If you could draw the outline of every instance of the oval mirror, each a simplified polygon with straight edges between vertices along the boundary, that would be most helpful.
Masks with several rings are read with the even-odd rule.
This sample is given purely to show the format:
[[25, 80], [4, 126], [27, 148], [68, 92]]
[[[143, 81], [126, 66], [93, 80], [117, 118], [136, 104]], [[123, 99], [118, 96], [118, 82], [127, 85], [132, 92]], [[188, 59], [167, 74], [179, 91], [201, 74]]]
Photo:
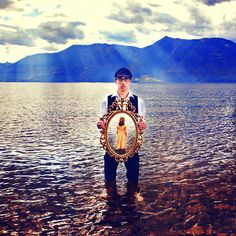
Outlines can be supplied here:
[[108, 149], [109, 149], [112, 155], [118, 157], [122, 158], [122, 156], [129, 156], [135, 153], [132, 152], [136, 149], [137, 142], [138, 132], [137, 124], [134, 117], [130, 114], [124, 111], [121, 112], [118, 112], [111, 116], [107, 122], [107, 126], [106, 133]]
[[[104, 130], [101, 130], [101, 134], [100, 141], [103, 146], [103, 148], [107, 151], [110, 156], [115, 157], [116, 161], [123, 162], [127, 161], [128, 157], [132, 157], [136, 153], [140, 147], [143, 141], [142, 136], [142, 132], [138, 128], [137, 120], [139, 116], [135, 113], [131, 111], [122, 109], [129, 104], [126, 102], [122, 102], [116, 101], [118, 102], [114, 102], [113, 106], [117, 106], [115, 110], [110, 110], [102, 119], [106, 120], [106, 125]], [[117, 109], [120, 104], [121, 106], [121, 110]]]

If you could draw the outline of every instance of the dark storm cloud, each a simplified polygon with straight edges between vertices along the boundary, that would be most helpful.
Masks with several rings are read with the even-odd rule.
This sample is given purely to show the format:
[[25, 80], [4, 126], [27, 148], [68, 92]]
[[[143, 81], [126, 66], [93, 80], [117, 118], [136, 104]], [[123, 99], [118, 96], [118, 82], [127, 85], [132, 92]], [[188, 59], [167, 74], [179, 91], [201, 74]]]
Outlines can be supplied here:
[[77, 27], [85, 24], [81, 22], [68, 22], [56, 21], [52, 21], [50, 22], [46, 22], [39, 25], [38, 29], [33, 29], [29, 31], [36, 37], [37, 37], [45, 40], [50, 43], [54, 43], [63, 44], [68, 42], [68, 40], [73, 39], [82, 39], [84, 38], [84, 34], [82, 30]]
[[113, 33], [109, 31], [101, 31], [100, 33], [104, 35], [107, 41], [114, 41], [128, 43], [135, 43], [137, 42], [136, 37], [133, 31], [125, 31], [114, 33]]
[[2, 24], [0, 24], [0, 44], [4, 45], [5, 44], [23, 45], [26, 46], [34, 46], [34, 40], [32, 36], [33, 35], [28, 34], [28, 32], [24, 31], [20, 28], [16, 26], [9, 26]]
[[133, 23], [137, 24], [141, 24], [145, 22], [147, 16], [149, 16], [152, 14], [152, 10], [150, 8], [146, 7], [144, 7], [140, 4], [129, 1], [126, 7], [124, 8], [117, 5], [115, 5], [117, 9], [117, 12], [112, 14], [109, 17], [108, 15], [108, 19], [110, 19], [122, 22], [122, 23], [133, 24]]
[[200, 1], [209, 6], [214, 6], [214, 5], [219, 3], [226, 2], [235, 1], [233, 0], [202, 0]]

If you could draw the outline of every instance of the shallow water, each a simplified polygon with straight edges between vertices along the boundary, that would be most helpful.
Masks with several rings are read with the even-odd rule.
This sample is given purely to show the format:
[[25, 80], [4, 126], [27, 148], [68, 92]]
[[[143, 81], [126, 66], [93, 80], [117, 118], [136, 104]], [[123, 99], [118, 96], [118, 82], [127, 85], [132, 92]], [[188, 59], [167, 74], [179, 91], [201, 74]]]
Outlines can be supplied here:
[[[144, 135], [145, 141], [140, 151], [141, 160], [139, 185], [141, 198], [135, 198], [133, 193], [126, 185], [125, 169], [122, 163], [118, 168], [117, 187], [110, 192], [104, 185], [103, 176], [103, 151], [99, 142], [99, 132], [96, 127], [96, 121], [100, 114], [99, 107], [103, 97], [115, 89], [115, 85], [107, 83], [86, 84], [80, 83], [61, 84], [39, 83], [0, 83], [0, 90], [0, 179], [0, 235], [214, 235], [221, 233], [228, 235], [236, 235], [236, 139], [236, 84], [134, 84], [132, 89], [144, 99], [146, 106], [148, 127]], [[107, 189], [108, 197], [103, 196]]]

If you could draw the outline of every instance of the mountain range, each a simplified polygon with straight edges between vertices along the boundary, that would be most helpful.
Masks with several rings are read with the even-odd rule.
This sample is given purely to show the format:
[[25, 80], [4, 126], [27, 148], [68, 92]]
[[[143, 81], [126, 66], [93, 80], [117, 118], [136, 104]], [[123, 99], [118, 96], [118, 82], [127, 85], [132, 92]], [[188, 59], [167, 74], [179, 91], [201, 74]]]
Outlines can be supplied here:
[[236, 43], [222, 38], [207, 38], [188, 40], [165, 37], [149, 46], [141, 48], [111, 44], [74, 45], [62, 51], [54, 53], [45, 53], [28, 56], [14, 63], [0, 63], [0, 81], [3, 82], [110, 82], [114, 81], [114, 73], [121, 67], [126, 67], [130, 69], [134, 76], [134, 81], [139, 82], [212, 82], [236, 83]]

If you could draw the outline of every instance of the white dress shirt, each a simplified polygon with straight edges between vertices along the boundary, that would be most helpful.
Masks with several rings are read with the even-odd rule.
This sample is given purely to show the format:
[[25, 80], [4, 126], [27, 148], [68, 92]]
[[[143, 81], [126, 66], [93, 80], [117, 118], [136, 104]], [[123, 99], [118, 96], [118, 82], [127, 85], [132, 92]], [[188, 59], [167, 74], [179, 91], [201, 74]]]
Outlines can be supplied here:
[[[145, 117], [146, 112], [145, 107], [145, 105], [143, 101], [139, 96], [138, 99], [138, 112], [139, 110], [138, 114], [141, 116]], [[108, 111], [108, 99], [107, 97], [109, 96], [107, 96], [103, 99], [102, 103], [101, 110], [102, 115], [105, 115]], [[117, 92], [113, 94], [112, 93], [112, 97], [116, 97], [120, 99], [121, 99]], [[130, 97], [134, 97], [131, 91], [129, 91], [127, 98], [130, 99]]]

